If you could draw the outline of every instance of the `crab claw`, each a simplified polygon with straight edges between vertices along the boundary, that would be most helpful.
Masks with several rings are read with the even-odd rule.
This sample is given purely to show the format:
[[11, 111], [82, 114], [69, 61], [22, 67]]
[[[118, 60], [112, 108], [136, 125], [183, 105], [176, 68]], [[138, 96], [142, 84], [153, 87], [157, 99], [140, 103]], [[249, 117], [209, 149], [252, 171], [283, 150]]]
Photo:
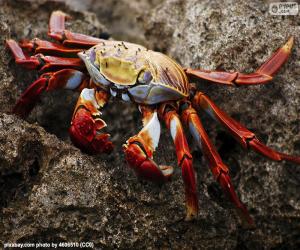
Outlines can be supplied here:
[[128, 139], [126, 143], [123, 147], [128, 164], [135, 172], [138, 177], [142, 178], [155, 183], [161, 183], [165, 182], [170, 179], [173, 172], [173, 167], [169, 166], [161, 165], [157, 165], [153, 160], [153, 156], [154, 152], [157, 147], [159, 142], [160, 133], [160, 123], [156, 111], [148, 107], [144, 106], [139, 106], [141, 112], [143, 116], [143, 122], [144, 126], [142, 130], [136, 135]]
[[109, 153], [113, 150], [113, 145], [111, 141], [109, 141], [110, 134], [100, 134], [99, 131], [100, 130], [107, 125], [101, 118], [93, 119], [90, 112], [83, 108], [77, 110], [76, 114], [75, 114], [69, 131], [72, 142], [79, 148], [83, 151], [91, 154], [104, 153]]
[[126, 159], [129, 165], [135, 172], [137, 176], [143, 179], [156, 183], [163, 183], [169, 180], [173, 172], [173, 166], [158, 165], [150, 158], [147, 155], [142, 149], [139, 145], [138, 143], [131, 143], [133, 144], [125, 145], [123, 147], [126, 157]]

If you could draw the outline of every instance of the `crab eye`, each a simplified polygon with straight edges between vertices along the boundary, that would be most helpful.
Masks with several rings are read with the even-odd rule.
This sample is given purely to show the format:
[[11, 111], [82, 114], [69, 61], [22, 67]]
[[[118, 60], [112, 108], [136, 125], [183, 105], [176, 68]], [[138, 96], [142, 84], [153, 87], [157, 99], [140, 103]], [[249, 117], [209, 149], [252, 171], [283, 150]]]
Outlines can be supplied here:
[[152, 75], [150, 71], [143, 71], [140, 75], [138, 79], [139, 82], [142, 83], [148, 83], [153, 79]]

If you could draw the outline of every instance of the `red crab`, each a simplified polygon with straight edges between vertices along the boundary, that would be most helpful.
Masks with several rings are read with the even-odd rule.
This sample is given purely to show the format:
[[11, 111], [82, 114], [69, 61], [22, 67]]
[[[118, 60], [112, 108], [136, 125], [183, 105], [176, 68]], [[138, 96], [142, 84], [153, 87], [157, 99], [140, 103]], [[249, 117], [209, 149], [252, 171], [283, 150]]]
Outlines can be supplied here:
[[159, 142], [161, 120], [165, 123], [169, 130], [175, 145], [179, 166], [182, 170], [182, 175], [185, 187], [187, 214], [186, 219], [191, 219], [197, 215], [198, 209], [198, 203], [195, 174], [193, 169], [192, 158], [186, 138], [183, 125], [189, 130], [206, 158], [213, 175], [237, 209], [242, 219], [250, 225], [254, 223], [246, 208], [239, 199], [232, 185], [228, 167], [224, 164], [215, 147], [211, 142], [198, 116], [197, 109], [203, 110], [224, 126], [245, 149], [252, 149], [270, 159], [276, 161], [286, 160], [300, 165], [300, 157], [292, 156], [274, 151], [261, 142], [254, 134], [238, 122], [232, 119], [223, 111], [204, 93], [197, 91], [194, 85], [189, 82], [189, 77], [195, 77], [216, 83], [234, 87], [244, 85], [264, 84], [272, 80], [273, 76], [287, 59], [292, 49], [293, 41], [292, 36], [284, 46], [278, 49], [256, 72], [249, 74], [234, 72], [209, 71], [198, 69], [184, 69], [178, 64], [166, 55], [147, 49], [142, 46], [126, 42], [104, 40], [72, 32], [65, 29], [65, 19], [70, 17], [61, 11], [54, 11], [50, 18], [48, 35], [58, 43], [36, 39], [18, 43], [13, 40], [6, 41], [8, 47], [14, 55], [16, 63], [28, 69], [38, 69], [43, 73], [40, 78], [30, 85], [22, 95], [13, 109], [13, 113], [23, 117], [27, 116], [38, 100], [42, 92], [58, 89], [71, 89], [81, 93], [74, 111], [69, 132], [73, 143], [83, 151], [93, 154], [110, 152], [113, 146], [109, 139], [109, 134], [103, 134], [100, 130], [107, 125], [101, 118], [101, 110], [112, 96], [136, 104], [143, 115], [143, 128], [139, 133], [128, 140], [124, 146], [124, 150], [127, 162], [138, 176], [153, 182], [162, 183], [168, 181], [174, 169], [170, 166], [157, 165], [153, 160], [153, 154]]

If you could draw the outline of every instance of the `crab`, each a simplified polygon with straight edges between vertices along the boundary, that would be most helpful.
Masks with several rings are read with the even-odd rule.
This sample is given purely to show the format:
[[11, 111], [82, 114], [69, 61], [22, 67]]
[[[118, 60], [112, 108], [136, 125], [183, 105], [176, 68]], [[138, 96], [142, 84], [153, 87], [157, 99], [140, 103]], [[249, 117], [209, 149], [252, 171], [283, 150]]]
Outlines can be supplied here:
[[241, 202], [236, 193], [229, 175], [229, 168], [223, 161], [207, 134], [199, 117], [199, 111], [204, 111], [226, 128], [233, 137], [246, 149], [251, 149], [268, 158], [275, 161], [289, 161], [300, 165], [300, 157], [289, 155], [275, 151], [261, 142], [256, 135], [227, 114], [220, 108], [204, 93], [197, 91], [195, 84], [189, 83], [192, 78], [204, 79], [213, 84], [221, 84], [232, 87], [245, 86], [268, 83], [290, 55], [294, 40], [291, 36], [286, 43], [280, 48], [261, 66], [254, 73], [246, 74], [238, 72], [210, 71], [199, 69], [183, 68], [176, 62], [166, 55], [129, 42], [106, 40], [72, 32], [65, 28], [65, 21], [71, 17], [60, 11], [54, 11], [50, 18], [48, 35], [57, 42], [44, 41], [37, 38], [30, 40], [23, 40], [19, 43], [11, 39], [6, 41], [7, 46], [14, 56], [16, 63], [30, 70], [36, 69], [42, 72], [41, 76], [26, 89], [17, 102], [13, 109], [14, 114], [26, 118], [37, 103], [42, 93], [60, 89], [68, 89], [81, 92], [74, 111], [69, 131], [72, 142], [83, 151], [90, 154], [109, 153], [114, 148], [109, 135], [100, 131], [107, 125], [101, 118], [101, 111], [107, 103], [110, 97], [119, 98], [126, 102], [137, 105], [142, 115], [143, 127], [140, 132], [128, 139], [123, 147], [126, 159], [130, 168], [132, 168], [138, 177], [157, 183], [163, 183], [169, 180], [173, 172], [173, 166], [159, 165], [152, 158], [158, 145], [161, 132], [161, 122], [165, 122], [175, 145], [178, 165], [181, 169], [185, 189], [186, 219], [190, 220], [196, 217], [199, 209], [198, 202], [195, 173], [193, 168], [192, 157], [186, 137], [185, 130], [189, 131], [205, 157], [214, 177], [237, 210], [242, 221], [251, 226], [254, 222], [245, 205]]

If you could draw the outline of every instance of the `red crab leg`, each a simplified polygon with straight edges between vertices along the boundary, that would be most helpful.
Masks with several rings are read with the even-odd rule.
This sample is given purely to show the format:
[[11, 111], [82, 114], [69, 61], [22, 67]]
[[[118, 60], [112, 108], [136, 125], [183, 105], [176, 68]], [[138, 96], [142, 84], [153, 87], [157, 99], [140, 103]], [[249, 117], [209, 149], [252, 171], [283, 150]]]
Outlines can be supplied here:
[[171, 110], [166, 112], [163, 117], [170, 132], [175, 145], [178, 163], [179, 167], [181, 167], [182, 171], [182, 175], [185, 186], [185, 190], [186, 202], [187, 211], [186, 220], [191, 220], [198, 215], [198, 200], [196, 182], [195, 174], [192, 163], [192, 155], [191, 155], [181, 122], [175, 110]]
[[17, 42], [11, 39], [7, 40], [6, 41], [6, 46], [9, 48], [13, 55], [17, 64], [20, 64], [29, 69], [36, 69], [40, 64], [40, 63], [37, 57], [29, 57], [26, 55], [24, 53], [21, 48], [17, 43]]
[[71, 124], [69, 131], [72, 142], [79, 148], [83, 151], [91, 154], [106, 153], [110, 153], [113, 148], [113, 144], [109, 139], [110, 135], [105, 133], [100, 133], [100, 130], [106, 127], [106, 123], [100, 118], [101, 114], [100, 109], [108, 102], [109, 96], [106, 92], [102, 91], [97, 91], [93, 89], [84, 88], [81, 93], [78, 100], [73, 116]]
[[202, 150], [205, 157], [213, 174], [214, 178], [218, 181], [225, 193], [236, 207], [237, 211], [243, 222], [247, 222], [248, 225], [253, 226], [254, 223], [248, 212], [246, 208], [243, 204], [239, 199], [235, 191], [230, 178], [228, 168], [223, 162], [215, 147], [210, 140], [196, 112], [190, 105], [189, 107], [182, 112], [182, 117], [184, 122], [189, 128], [192, 135], [201, 150]]
[[65, 29], [65, 20], [71, 18], [67, 14], [61, 11], [54, 11], [51, 15], [49, 23], [49, 28], [48, 35], [56, 40], [61, 41], [64, 45], [71, 46], [75, 46], [84, 48], [88, 48], [100, 43], [104, 41], [105, 40], [96, 38], [86, 35], [72, 32]]
[[154, 162], [153, 158], [153, 154], [158, 144], [160, 135], [160, 123], [157, 116], [157, 112], [145, 106], [140, 106], [140, 110], [143, 116], [143, 123], [144, 127], [138, 134], [128, 139], [126, 143], [123, 147], [128, 165], [134, 170], [138, 177], [145, 179], [152, 182], [158, 183], [162, 183], [168, 180], [173, 172], [173, 168], [170, 166], [158, 165]]
[[246, 85], [263, 84], [269, 82], [274, 77], [272, 77], [280, 68], [287, 59], [291, 52], [294, 41], [293, 37], [290, 37], [286, 44], [282, 47], [277, 50], [264, 64], [253, 73], [248, 74], [244, 74], [239, 72], [234, 72], [210, 71], [198, 69], [196, 70], [187, 68], [185, 71], [188, 76], [194, 76], [203, 79], [222, 84], [233, 86]]
[[289, 161], [300, 164], [300, 157], [296, 156], [293, 156], [278, 152], [268, 147], [257, 139], [254, 133], [250, 131], [242, 125], [230, 117], [223, 111], [212, 101], [208, 97], [202, 93], [198, 92], [193, 99], [193, 103], [195, 107], [199, 107], [208, 112], [208, 114], [221, 123], [245, 149], [251, 148], [257, 152], [272, 160], [276, 161], [280, 161], [284, 160]]
[[52, 91], [52, 90], [65, 88], [66, 89], [72, 89], [74, 90], [89, 84], [89, 79], [82, 72], [71, 69], [66, 69], [56, 72], [52, 72], [46, 73], [40, 76], [40, 78], [33, 83], [26, 89], [17, 102], [13, 109], [13, 113], [18, 115], [24, 118], [27, 117], [31, 110], [32, 110], [39, 99], [42, 92], [47, 91]]
[[7, 40], [6, 43], [9, 48], [13, 54], [15, 58], [16, 63], [19, 64], [28, 69], [38, 69], [42, 71], [47, 70], [68, 67], [78, 69], [85, 69], [84, 63], [82, 62], [80, 58], [68, 58], [49, 56], [45, 56], [41, 54], [34, 55], [29, 57], [25, 55], [21, 48], [17, 43], [16, 41], [12, 40]]
[[32, 52], [36, 54], [39, 53], [43, 53], [49, 55], [61, 56], [68, 57], [77, 57], [77, 53], [82, 51], [82, 49], [72, 48], [68, 48], [62, 45], [47, 41], [38, 39], [39, 38], [35, 38], [35, 39], [28, 41], [29, 40], [24, 40], [19, 43], [20, 47], [27, 50], [27, 51]]

